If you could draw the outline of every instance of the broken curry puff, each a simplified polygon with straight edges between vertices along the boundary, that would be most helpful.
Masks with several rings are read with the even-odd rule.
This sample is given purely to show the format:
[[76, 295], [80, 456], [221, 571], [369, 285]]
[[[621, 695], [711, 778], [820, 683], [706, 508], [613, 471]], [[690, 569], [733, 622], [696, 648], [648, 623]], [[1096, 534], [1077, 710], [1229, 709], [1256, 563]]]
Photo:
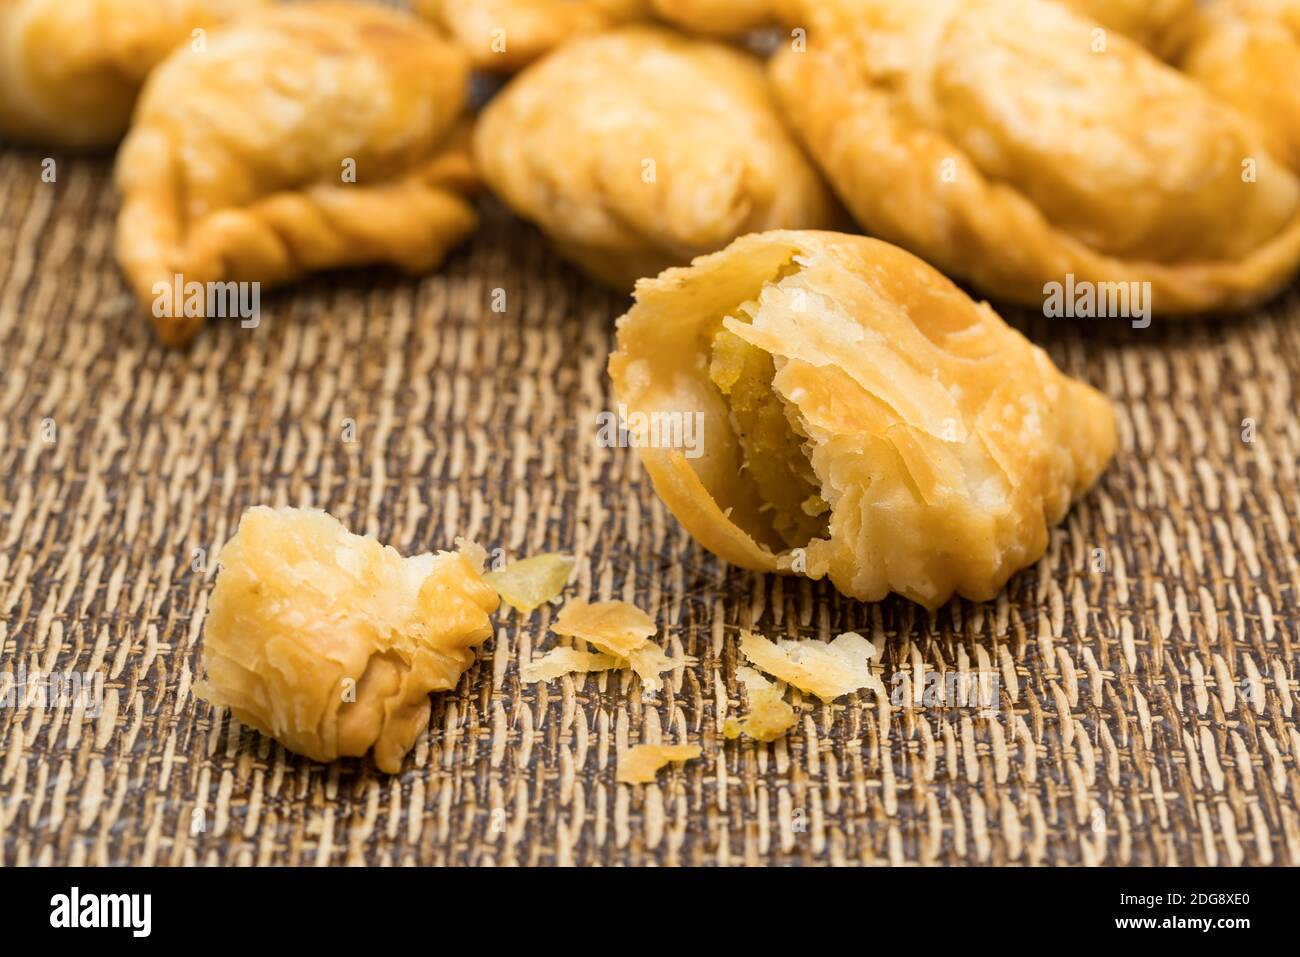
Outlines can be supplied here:
[[177, 46], [202, 47], [209, 28], [268, 4], [271, 0], [0, 0], [0, 136], [38, 144], [85, 149], [110, 146], [126, 131], [135, 99], [150, 70]]
[[463, 119], [469, 69], [465, 55], [419, 20], [398, 11], [362, 4], [311, 2], [272, 8], [210, 32], [203, 53], [183, 47], [161, 64], [148, 79], [114, 171], [123, 198], [117, 233], [117, 257], [138, 299], [153, 311], [156, 330], [167, 343], [186, 342], [204, 321], [202, 310], [158, 309], [158, 288], [181, 280], [187, 288], [239, 283], [282, 284], [314, 270], [388, 263], [414, 273], [433, 268], [477, 226], [476, 214], [466, 195], [476, 186]]
[[1245, 308], [1272, 295], [1289, 281], [1300, 264], [1300, 183], [1239, 112], [1116, 31], [1099, 54], [1092, 45], [1095, 22], [1047, 0], [950, 0], [940, 3], [897, 3], [890, 0], [822, 4], [804, 52], [781, 51], [772, 60], [771, 73], [787, 115], [846, 206], [867, 233], [902, 246], [990, 296], [1041, 308], [1047, 285], [1072, 282], [1148, 290], [1149, 311], [1159, 315]]
[[223, 547], [204, 631], [203, 660], [206, 676], [195, 692], [212, 704], [227, 707], [238, 720], [276, 739], [290, 750], [322, 762], [371, 753], [379, 769], [394, 774], [429, 722], [431, 692], [453, 689], [474, 660], [474, 648], [493, 632], [489, 616], [498, 606], [497, 594], [481, 578], [483, 551], [471, 543], [459, 543], [460, 551], [405, 557], [372, 538], [349, 533], [338, 520], [319, 510], [256, 507], [244, 513], [236, 535]]
[[1045, 353], [1009, 327], [987, 303], [976, 303], [941, 274], [905, 251], [870, 238], [823, 232], [776, 231], [742, 238], [723, 251], [637, 284], [635, 306], [618, 323], [618, 348], [608, 364], [618, 399], [643, 422], [661, 415], [699, 415], [703, 424], [702, 454], [690, 459], [680, 449], [635, 442], [659, 496], [700, 543], [730, 562], [750, 569], [829, 578], [841, 592], [861, 600], [879, 600], [892, 591], [934, 608], [956, 593], [978, 601], [991, 598], [1013, 573], [1039, 559], [1047, 546], [1049, 529], [1102, 472], [1116, 447], [1115, 418], [1101, 394], [1057, 371]]
[[575, 40], [521, 73], [485, 108], [474, 137], [474, 155], [485, 181], [517, 214], [536, 223], [565, 256], [602, 281], [626, 292], [640, 278], [724, 246], [740, 234], [772, 228], [821, 228], [834, 223], [836, 205], [782, 121], [757, 58], [715, 42], [686, 38], [660, 28], [633, 26]]

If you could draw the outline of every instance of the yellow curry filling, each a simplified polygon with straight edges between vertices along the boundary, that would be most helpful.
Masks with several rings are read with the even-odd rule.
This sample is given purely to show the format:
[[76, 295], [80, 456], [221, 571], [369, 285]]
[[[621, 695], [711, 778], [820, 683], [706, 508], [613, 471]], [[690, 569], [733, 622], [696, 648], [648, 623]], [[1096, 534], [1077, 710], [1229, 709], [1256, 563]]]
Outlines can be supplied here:
[[767, 507], [772, 527], [789, 548], [805, 546], [813, 539], [828, 537], [829, 507], [820, 494], [821, 488], [804, 448], [807, 437], [801, 434], [791, 410], [772, 387], [775, 370], [772, 356], [720, 326], [712, 340], [710, 378], [727, 400], [731, 424], [742, 451], [745, 465]]

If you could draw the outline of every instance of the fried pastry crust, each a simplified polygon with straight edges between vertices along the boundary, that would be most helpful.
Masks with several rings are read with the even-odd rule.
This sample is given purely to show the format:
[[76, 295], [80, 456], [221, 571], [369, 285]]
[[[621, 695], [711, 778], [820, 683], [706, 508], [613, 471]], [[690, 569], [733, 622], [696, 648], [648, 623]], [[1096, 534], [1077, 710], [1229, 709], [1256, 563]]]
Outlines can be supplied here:
[[652, 0], [653, 11], [659, 17], [683, 29], [696, 33], [721, 37], [731, 37], [774, 24], [788, 22], [793, 26], [799, 22], [805, 0]]
[[1255, 123], [1273, 153], [1295, 170], [1300, 171], [1300, 0], [1218, 0], [1203, 10], [1181, 64], [1184, 71], [1241, 111]]
[[493, 73], [513, 73], [575, 36], [595, 32], [645, 18], [649, 11], [649, 0], [415, 0], [416, 11], [441, 26], [471, 58], [475, 68]]
[[1082, 16], [1091, 18], [1103, 26], [1121, 32], [1163, 58], [1170, 59], [1185, 40], [1196, 15], [1197, 0], [1063, 0]]
[[84, 149], [111, 146], [126, 131], [133, 104], [148, 72], [178, 45], [199, 43], [206, 39], [196, 33], [267, 4], [271, 0], [0, 0], [0, 136], [39, 144]]
[[[149, 76], [114, 173], [123, 198], [117, 233], [117, 257], [140, 301], [152, 305], [159, 283], [259, 282], [264, 286], [281, 284], [312, 271], [385, 262], [415, 273], [434, 268], [478, 223], [467, 195], [476, 187], [463, 114], [470, 68], [464, 54], [417, 19], [401, 12], [362, 4], [315, 2], [275, 8], [211, 32], [202, 54], [184, 48], [171, 55]], [[198, 330], [202, 316], [155, 315], [155, 326], [163, 341], [182, 344]]]
[[909, 248], [949, 274], [970, 281], [991, 295], [1042, 308], [1047, 283], [1149, 282], [1154, 313], [1173, 314], [1243, 307], [1265, 299], [1288, 281], [1300, 263], [1300, 184], [1237, 112], [1121, 35], [1110, 35], [1103, 53], [1091, 50], [1093, 23], [1044, 0], [951, 0], [921, 4], [859, 0], [825, 4], [803, 54], [784, 51], [773, 58], [772, 73], [788, 114], [840, 196], [867, 232]]
[[759, 61], [747, 54], [709, 41], [689, 39], [656, 27], [632, 26], [572, 42], [519, 75], [484, 111], [475, 134], [474, 155], [486, 183], [520, 215], [537, 223], [567, 257], [596, 277], [617, 288], [629, 291], [635, 280], [723, 246], [743, 233], [778, 227], [820, 227], [834, 224], [835, 203], [780, 119]]
[[[1040, 558], [1047, 546], [1049, 529], [1102, 472], [1116, 445], [1114, 412], [1099, 392], [1058, 372], [1044, 352], [1005, 324], [988, 304], [977, 304], [940, 273], [899, 248], [866, 237], [820, 232], [776, 231], [743, 237], [723, 251], [637, 284], [635, 307], [618, 322], [618, 347], [608, 364], [618, 401], [625, 404], [638, 451], [660, 497], [703, 547], [744, 568], [828, 577], [842, 593], [875, 601], [894, 591], [933, 609], [955, 593], [977, 600], [990, 599], [1013, 573]], [[772, 509], [757, 485], [725, 396], [708, 373], [718, 325], [773, 358], [772, 391], [784, 405], [830, 512], [827, 533], [793, 547], [774, 527]], [[693, 459], [677, 448], [650, 447], [647, 430], [656, 414], [700, 415], [704, 441]]]
[[289, 749], [321, 762], [371, 752], [378, 768], [395, 774], [420, 733], [427, 728], [430, 711], [429, 692], [453, 689], [475, 658], [472, 649], [491, 634], [490, 613], [497, 609], [497, 596], [483, 580], [473, 548], [405, 558], [371, 538], [351, 534], [334, 518], [321, 511], [256, 507], [245, 513], [236, 534], [219, 553], [220, 569], [210, 602], [203, 649], [206, 678], [195, 690], [210, 703], [227, 707], [241, 721], [273, 737]]

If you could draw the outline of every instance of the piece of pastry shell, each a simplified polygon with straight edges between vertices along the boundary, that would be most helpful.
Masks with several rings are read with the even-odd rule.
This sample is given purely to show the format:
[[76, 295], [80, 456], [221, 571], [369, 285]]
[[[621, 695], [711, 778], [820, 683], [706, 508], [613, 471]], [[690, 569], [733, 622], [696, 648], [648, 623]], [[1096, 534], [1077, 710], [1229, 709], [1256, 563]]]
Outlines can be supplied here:
[[0, 3], [0, 136], [45, 145], [83, 149], [111, 146], [126, 131], [132, 108], [149, 71], [179, 45], [202, 46], [206, 29], [265, 5], [271, 0], [5, 0]]
[[[727, 249], [637, 284], [636, 303], [618, 324], [618, 348], [608, 363], [618, 402], [627, 409], [627, 428], [660, 497], [694, 537], [713, 553], [744, 568], [828, 577], [842, 593], [875, 601], [894, 591], [933, 609], [955, 593], [977, 600], [991, 599], [1013, 573], [1039, 559], [1048, 544], [1048, 530], [1103, 471], [1117, 444], [1113, 410], [1097, 391], [1058, 372], [1046, 354], [918, 258], [873, 238], [822, 232], [778, 231], [740, 238]], [[703, 441], [689, 454], [662, 437], [676, 435], [663, 419], [694, 415]]]
[[1255, 122], [1271, 151], [1294, 170], [1300, 172], [1300, 0], [1217, 0], [1203, 9], [1181, 63], [1182, 69]]
[[631, 26], [571, 42], [520, 74], [485, 108], [475, 133], [474, 155], [486, 183], [518, 214], [536, 223], [569, 259], [613, 287], [629, 292], [635, 280], [723, 246], [743, 233], [779, 227], [822, 227], [835, 223], [836, 205], [780, 117], [758, 59], [716, 42], [686, 38], [657, 27]]
[[372, 752], [376, 765], [387, 773], [397, 773], [406, 754], [428, 726], [431, 692], [453, 689], [474, 660], [473, 649], [492, 633], [489, 616], [498, 606], [497, 594], [481, 579], [480, 555], [472, 548], [406, 558], [374, 539], [349, 533], [339, 521], [319, 510], [254, 508], [244, 514], [236, 534], [223, 548], [204, 633], [203, 660], [206, 676], [195, 692], [214, 705], [226, 706], [238, 720], [275, 738], [288, 749], [322, 762]]
[[367, 4], [312, 2], [273, 8], [211, 32], [201, 53], [185, 46], [151, 73], [117, 160], [115, 177], [123, 198], [117, 233], [117, 256], [137, 297], [153, 312], [157, 331], [164, 342], [182, 343], [196, 332], [204, 317], [158, 308], [162, 291], [174, 285], [247, 282], [269, 287], [317, 270], [384, 263], [416, 273], [432, 269], [477, 226], [477, 216], [466, 196], [476, 186], [463, 118], [469, 69], [465, 55], [412, 15]]
[[441, 26], [471, 58], [476, 69], [495, 73], [513, 73], [572, 38], [647, 18], [650, 0], [415, 0], [416, 11]]
[[904, 246], [951, 275], [969, 281], [989, 295], [1042, 308], [1048, 283], [1144, 283], [1155, 315], [1246, 307], [1265, 299], [1287, 283], [1300, 264], [1300, 184], [1237, 112], [1121, 34], [1110, 34], [1101, 53], [1092, 48], [1094, 24], [1060, 4], [1041, 0], [966, 0], [900, 4], [887, 0], [860, 0], [824, 6], [802, 54], [786, 49], [772, 59], [772, 74], [788, 115], [845, 204], [868, 233]]

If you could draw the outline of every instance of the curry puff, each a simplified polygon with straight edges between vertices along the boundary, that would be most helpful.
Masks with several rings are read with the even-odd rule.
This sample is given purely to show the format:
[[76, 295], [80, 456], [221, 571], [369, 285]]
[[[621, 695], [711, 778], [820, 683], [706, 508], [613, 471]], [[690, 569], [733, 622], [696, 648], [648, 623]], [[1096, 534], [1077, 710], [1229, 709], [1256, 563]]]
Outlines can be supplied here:
[[1100, 53], [1091, 45], [1095, 23], [1046, 0], [956, 0], [902, 4], [887, 0], [838, 1], [822, 4], [805, 52], [781, 51], [772, 62], [772, 75], [788, 115], [815, 159], [865, 232], [908, 248], [947, 273], [995, 297], [1042, 308], [1049, 284], [1071, 283], [1144, 290], [1150, 312], [1172, 314], [1242, 308], [1265, 299], [1287, 283], [1300, 264], [1300, 183], [1239, 113], [1126, 37], [1113, 32]]
[[489, 616], [498, 606], [498, 597], [481, 576], [485, 552], [471, 543], [459, 542], [459, 551], [404, 557], [372, 538], [349, 533], [338, 520], [319, 510], [254, 508], [245, 513], [235, 536], [220, 550], [220, 567], [205, 626], [203, 659], [206, 675], [195, 691], [212, 704], [227, 707], [237, 719], [273, 737], [290, 750], [320, 761], [371, 753], [379, 769], [394, 774], [430, 720], [430, 692], [451, 690], [474, 661], [474, 648], [493, 632]]
[[1300, 0], [1218, 0], [1203, 10], [1181, 64], [1184, 71], [1255, 121], [1270, 150], [1293, 170], [1300, 171]]
[[118, 141], [127, 128], [132, 108], [149, 71], [179, 45], [201, 49], [206, 41], [206, 31], [228, 19], [264, 6], [270, 0], [0, 0], [0, 136], [43, 145], [86, 149], [108, 146]]
[[415, 9], [442, 28], [469, 55], [477, 69], [499, 73], [512, 73], [575, 36], [596, 32], [646, 17], [649, 12], [649, 0], [415, 0]]
[[744, 233], [782, 227], [813, 228], [834, 225], [835, 203], [780, 118], [759, 60], [747, 54], [710, 41], [689, 39], [655, 27], [633, 26], [573, 41], [519, 75], [485, 108], [475, 134], [474, 154], [485, 182], [518, 214], [538, 224], [564, 255], [593, 275], [621, 290], [630, 290], [636, 280], [717, 249]]
[[658, 494], [696, 540], [722, 558], [748, 569], [826, 577], [845, 595], [872, 602], [893, 591], [933, 609], [955, 593], [977, 601], [992, 598], [1012, 574], [1037, 560], [1047, 548], [1049, 530], [1100, 475], [1116, 448], [1113, 408], [1097, 391], [1058, 372], [1044, 352], [1006, 325], [988, 304], [978, 304], [937, 271], [904, 251], [872, 238], [824, 232], [776, 231], [740, 238], [725, 250], [637, 284], [635, 306], [618, 323], [618, 348], [608, 364], [618, 400], [643, 424], [657, 416], [700, 416], [703, 427], [702, 454], [688, 459], [681, 449], [634, 442]]
[[116, 163], [116, 180], [123, 197], [117, 232], [117, 256], [139, 300], [153, 309], [157, 332], [167, 343], [183, 343], [197, 331], [204, 315], [158, 308], [159, 287], [236, 283], [282, 284], [311, 271], [389, 263], [416, 274], [433, 268], [476, 227], [476, 213], [466, 196], [476, 186], [463, 117], [470, 66], [462, 52], [411, 15], [370, 5], [316, 2], [273, 8], [211, 32], [202, 54], [182, 47], [151, 73]]
[[1063, 0], [1066, 4], [1082, 15], [1094, 19], [1100, 25], [1121, 32], [1163, 58], [1173, 57], [1185, 39], [1196, 16], [1197, 0]]

